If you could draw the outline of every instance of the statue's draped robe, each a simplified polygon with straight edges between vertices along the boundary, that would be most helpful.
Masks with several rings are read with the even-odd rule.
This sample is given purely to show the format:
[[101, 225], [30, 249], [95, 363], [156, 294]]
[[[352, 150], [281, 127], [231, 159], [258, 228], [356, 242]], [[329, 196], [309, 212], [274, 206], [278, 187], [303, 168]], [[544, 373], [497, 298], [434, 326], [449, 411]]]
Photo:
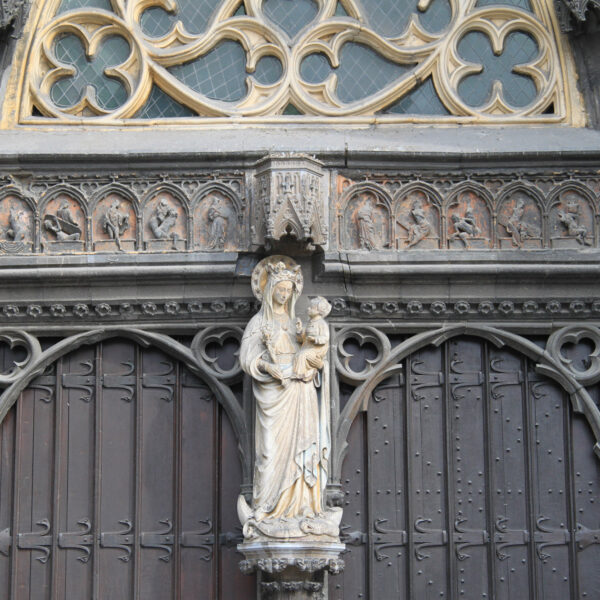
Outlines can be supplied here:
[[240, 358], [243, 370], [252, 376], [256, 408], [255, 445], [256, 458], [253, 491], [253, 506], [254, 518], [259, 521], [265, 518], [298, 517], [310, 517], [323, 512], [322, 493], [326, 476], [326, 466], [329, 449], [328, 433], [326, 424], [328, 407], [321, 401], [321, 412], [315, 379], [308, 382], [290, 379], [286, 387], [258, 369], [258, 360], [272, 362], [273, 354], [283, 375], [289, 377], [292, 373], [294, 355], [298, 348], [294, 333], [294, 326], [287, 317], [281, 322], [277, 319], [273, 320], [270, 352], [266, 349], [261, 328], [263, 315], [261, 310], [248, 324], [241, 345]]

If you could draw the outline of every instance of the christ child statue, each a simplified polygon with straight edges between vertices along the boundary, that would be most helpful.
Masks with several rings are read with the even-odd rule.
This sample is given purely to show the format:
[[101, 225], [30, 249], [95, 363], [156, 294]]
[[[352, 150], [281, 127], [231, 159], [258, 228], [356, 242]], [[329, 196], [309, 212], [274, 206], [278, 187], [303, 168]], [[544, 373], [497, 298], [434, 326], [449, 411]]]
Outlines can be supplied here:
[[329, 314], [332, 308], [329, 302], [323, 297], [314, 297], [310, 302], [307, 311], [309, 319], [307, 326], [303, 329], [300, 319], [296, 321], [297, 339], [302, 345], [295, 357], [293, 368], [293, 378], [307, 382], [312, 380], [319, 371], [310, 364], [323, 361], [329, 348], [329, 329], [325, 319]]

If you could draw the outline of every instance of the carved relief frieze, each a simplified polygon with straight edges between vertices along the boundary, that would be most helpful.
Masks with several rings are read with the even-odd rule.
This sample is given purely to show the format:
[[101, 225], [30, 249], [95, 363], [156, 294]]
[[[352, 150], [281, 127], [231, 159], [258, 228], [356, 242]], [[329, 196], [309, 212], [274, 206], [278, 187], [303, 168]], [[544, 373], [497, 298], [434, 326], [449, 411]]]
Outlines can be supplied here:
[[538, 249], [544, 246], [542, 225], [543, 221], [542, 205], [540, 199], [540, 195], [532, 191], [516, 188], [507, 190], [498, 201], [498, 219], [497, 234], [500, 248]]
[[[435, 174], [419, 174], [417, 182], [414, 174], [406, 173], [352, 173], [351, 177], [338, 173], [336, 190], [338, 198], [335, 202], [336, 211], [331, 214], [332, 229], [339, 249], [349, 251], [394, 250], [398, 252], [444, 249], [468, 251], [498, 249], [502, 250], [583, 249], [597, 246], [596, 221], [598, 217], [598, 197], [600, 193], [600, 180], [591, 174], [582, 174], [576, 182], [567, 174], [554, 173], [508, 174], [476, 172], [461, 176], [455, 172]], [[388, 216], [389, 198], [394, 199]], [[371, 202], [365, 203], [370, 194]]]
[[243, 217], [243, 208], [239, 200], [228, 190], [222, 186], [210, 186], [199, 193], [194, 203], [193, 215], [195, 240], [195, 249], [206, 251], [233, 251], [239, 248], [239, 241], [242, 235]]
[[144, 249], [154, 251], [176, 251], [185, 249], [187, 240], [187, 216], [183, 201], [174, 190], [160, 188], [151, 193], [145, 202], [143, 214], [144, 218]]
[[449, 202], [448, 219], [448, 248], [453, 249], [485, 249], [491, 247], [491, 211], [482, 193], [468, 188], [468, 190], [457, 193]]
[[397, 172], [337, 174], [335, 185], [330, 186], [330, 171], [308, 156], [271, 155], [245, 171], [234, 173], [163, 173], [136, 177], [131, 174], [50, 175], [0, 176], [0, 254], [46, 253], [51, 254], [157, 252], [236, 252], [269, 250], [280, 244], [292, 243], [304, 251], [317, 248], [363, 253], [380, 252], [411, 253], [423, 251], [532, 251], [545, 249], [586, 250], [598, 247], [597, 225], [600, 178], [590, 171], [576, 174], [538, 171], [529, 173], [483, 172]]
[[[244, 223], [246, 207], [244, 200], [245, 183], [243, 174], [219, 174], [211, 173], [162, 173], [145, 176], [113, 173], [93, 174], [29, 175], [25, 178], [8, 175], [0, 176], [0, 226], [0, 253], [8, 254], [48, 252], [54, 254], [81, 252], [119, 253], [199, 250], [212, 251], [237, 251], [247, 248], [248, 237]], [[211, 231], [216, 235], [224, 220], [229, 221], [223, 228], [226, 239], [221, 249], [218, 235], [213, 247], [210, 239]], [[208, 216], [206, 207], [201, 206], [204, 198], [209, 192], [214, 196], [216, 209]]]

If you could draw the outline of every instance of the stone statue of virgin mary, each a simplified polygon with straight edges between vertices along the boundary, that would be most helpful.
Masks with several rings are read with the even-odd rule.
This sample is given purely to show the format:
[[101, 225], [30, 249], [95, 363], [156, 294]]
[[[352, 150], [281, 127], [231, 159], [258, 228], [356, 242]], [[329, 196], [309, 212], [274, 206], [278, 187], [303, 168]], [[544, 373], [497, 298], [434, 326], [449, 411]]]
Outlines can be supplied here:
[[[305, 331], [295, 316], [295, 304], [302, 291], [303, 281], [300, 267], [287, 257], [273, 256], [261, 261], [254, 270], [252, 281], [253, 292], [262, 303], [260, 310], [247, 325], [241, 344], [240, 358], [242, 369], [252, 377], [256, 409], [255, 444], [255, 460], [252, 507], [240, 496], [238, 503], [238, 514], [243, 525], [245, 540], [277, 538], [288, 539], [321, 536], [338, 539], [341, 509], [325, 507], [325, 492], [330, 446], [328, 369], [323, 351], [329, 337], [319, 325], [329, 305], [323, 298], [310, 309], [311, 320]], [[306, 367], [298, 374], [299, 356]], [[305, 335], [312, 330], [324, 335]], [[311, 352], [311, 345], [315, 341], [316, 351]], [[309, 341], [301, 345], [303, 337]]]

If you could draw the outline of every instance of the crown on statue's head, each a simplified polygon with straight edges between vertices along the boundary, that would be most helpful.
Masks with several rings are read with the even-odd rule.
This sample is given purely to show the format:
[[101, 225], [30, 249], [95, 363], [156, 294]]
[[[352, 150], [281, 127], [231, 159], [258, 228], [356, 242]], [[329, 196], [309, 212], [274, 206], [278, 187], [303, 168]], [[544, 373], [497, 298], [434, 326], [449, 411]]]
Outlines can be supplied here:
[[299, 265], [294, 266], [290, 269], [282, 262], [278, 262], [274, 264], [268, 264], [266, 265], [269, 276], [276, 284], [283, 281], [290, 281], [297, 285], [301, 282], [302, 275], [301, 274], [301, 269]]
[[300, 266], [291, 258], [281, 255], [274, 255], [263, 259], [254, 267], [252, 274], [252, 289], [255, 296], [262, 303], [264, 290], [269, 280], [274, 284], [286, 281], [291, 281], [294, 285], [298, 296], [302, 293], [303, 285], [303, 278]]

